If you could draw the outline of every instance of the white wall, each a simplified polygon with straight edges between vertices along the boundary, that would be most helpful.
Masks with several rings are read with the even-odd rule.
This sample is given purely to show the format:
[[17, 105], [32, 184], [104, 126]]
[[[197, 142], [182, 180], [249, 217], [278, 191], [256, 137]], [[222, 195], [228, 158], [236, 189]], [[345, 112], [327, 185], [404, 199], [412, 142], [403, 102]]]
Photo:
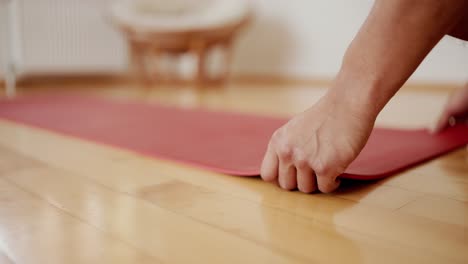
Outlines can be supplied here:
[[[243, 33], [236, 46], [233, 69], [235, 74], [262, 75], [280, 75], [304, 79], [319, 78], [332, 78], [338, 70], [346, 48], [364, 20], [372, 4], [372, 0], [289, 0], [251, 0], [256, 6], [256, 17], [250, 28]], [[111, 0], [20, 0], [22, 8], [23, 65], [33, 71], [45, 69], [88, 72], [103, 71], [116, 71], [125, 70], [127, 53], [123, 40], [102, 16], [104, 5]], [[461, 45], [453, 39], [445, 38], [435, 49], [424, 62], [412, 78], [417, 81], [460, 82], [468, 80], [468, 47]], [[54, 63], [59, 64], [67, 63], [68, 67], [53, 67]], [[4, 56], [0, 56], [0, 65], [3, 65]], [[0, 49], [4, 47], [2, 38]]]
[[7, 36], [6, 34], [7, 32], [6, 25], [7, 27], [6, 18], [6, 8], [3, 6], [7, 4], [2, 0], [0, 0], [0, 79], [3, 74], [4, 71], [7, 54], [6, 44], [7, 44], [6, 40]]
[[121, 70], [126, 64], [126, 48], [122, 39], [105, 16], [107, 7], [111, 0], [17, 0], [19, 4], [18, 19], [22, 48], [19, 70], [24, 72], [49, 73], [58, 71], [66, 73], [73, 72], [77, 70], [84, 73], [115, 71]]
[[[329, 1], [311, 0], [294, 0], [290, 1], [278, 0], [252, 0], [256, 3], [258, 17], [253, 25], [239, 42], [234, 66], [236, 73], [273, 74], [278, 74], [302, 78], [319, 77], [332, 77], [338, 71], [344, 51], [365, 19], [374, 1], [366, 0], [333, 0]], [[421, 81], [460, 82], [468, 80], [468, 46], [464, 46], [457, 40], [447, 37], [432, 51], [411, 79]]]

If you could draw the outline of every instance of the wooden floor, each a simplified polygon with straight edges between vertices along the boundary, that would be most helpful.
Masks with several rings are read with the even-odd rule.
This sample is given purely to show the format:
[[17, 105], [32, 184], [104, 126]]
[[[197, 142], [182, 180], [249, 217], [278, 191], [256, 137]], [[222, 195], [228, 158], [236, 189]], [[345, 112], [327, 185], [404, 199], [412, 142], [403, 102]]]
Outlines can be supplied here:
[[[462, 149], [386, 180], [370, 183], [346, 183], [336, 194], [305, 194], [283, 191], [258, 179], [230, 177], [169, 162], [145, 158], [132, 153], [0, 120], [0, 263], [298, 263], [468, 263], [468, 153]], [[69, 85], [57, 87], [49, 85], [20, 91], [26, 93], [68, 92], [93, 94], [118, 100], [137, 100], [183, 106], [278, 115], [291, 115], [303, 110], [325, 92], [322, 88], [274, 86], [252, 84], [232, 85], [223, 89], [208, 89], [198, 92], [190, 88], [170, 88], [144, 89], [127, 85]], [[407, 89], [398, 94], [381, 115], [378, 124], [395, 127], [417, 127], [429, 125], [443, 106], [447, 93]]]

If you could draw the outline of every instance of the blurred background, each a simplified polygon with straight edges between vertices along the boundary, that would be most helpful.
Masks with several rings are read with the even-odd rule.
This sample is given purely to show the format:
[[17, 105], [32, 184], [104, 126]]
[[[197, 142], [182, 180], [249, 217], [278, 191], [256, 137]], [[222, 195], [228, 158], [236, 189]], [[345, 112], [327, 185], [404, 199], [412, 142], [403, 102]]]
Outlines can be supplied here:
[[[229, 38], [231, 56], [227, 62], [231, 78], [273, 78], [285, 80], [331, 80], [338, 70], [345, 50], [370, 10], [373, 0], [331, 0], [327, 1], [311, 0], [294, 0], [290, 1], [276, 0], [222, 1], [226, 8], [194, 15], [184, 23], [182, 17], [191, 12], [191, 6], [213, 4], [205, 0], [145, 0], [146, 7], [154, 11], [149, 15], [170, 19], [156, 21], [146, 33], [154, 30], [168, 33], [181, 21], [179, 27], [193, 25], [209, 16], [215, 16], [212, 22], [223, 28], [222, 16], [229, 16], [229, 11], [241, 5], [248, 5], [248, 9], [239, 9], [238, 20], [246, 20]], [[4, 79], [8, 72], [12, 72], [20, 79], [25, 76], [38, 75], [120, 75], [128, 73], [132, 56], [128, 34], [121, 27], [125, 24], [124, 13], [119, 19], [111, 7], [116, 1], [106, 0], [0, 0], [0, 79]], [[411, 78], [410, 82], [463, 84], [468, 78], [468, 47], [458, 40], [446, 37], [431, 53]], [[185, 54], [182, 49], [176, 52], [180, 56], [176, 62], [166, 63], [173, 70], [177, 71], [180, 78], [189, 80], [196, 70], [197, 64], [193, 54]], [[214, 49], [204, 62], [208, 76], [219, 70], [223, 56]], [[197, 42], [186, 39], [189, 50], [197, 51]], [[164, 52], [157, 60], [165, 61]], [[133, 17], [140, 15], [135, 8]], [[199, 23], [201, 28], [208, 24]], [[170, 25], [164, 28], [166, 21]], [[189, 38], [197, 38], [192, 34]], [[135, 22], [134, 26], [142, 25]]]

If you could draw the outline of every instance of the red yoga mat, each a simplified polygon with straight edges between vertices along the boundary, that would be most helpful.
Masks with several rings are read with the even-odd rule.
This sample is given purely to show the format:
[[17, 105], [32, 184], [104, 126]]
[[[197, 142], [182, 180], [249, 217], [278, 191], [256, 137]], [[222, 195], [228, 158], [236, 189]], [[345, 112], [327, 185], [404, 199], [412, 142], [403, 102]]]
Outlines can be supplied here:
[[[76, 137], [122, 148], [153, 157], [182, 162], [214, 171], [239, 176], [258, 176], [263, 155], [270, 137], [274, 131], [288, 120], [283, 119], [222, 112], [214, 112], [203, 110], [187, 110], [150, 104], [131, 102], [119, 102], [87, 97], [65, 96], [37, 96], [33, 97], [22, 97], [12, 100], [0, 100], [0, 117], [12, 121], [38, 127]], [[468, 143], [468, 126], [458, 125], [434, 136], [423, 130], [403, 130], [376, 128], [362, 152], [341, 177], [350, 179], [369, 180], [381, 178], [452, 150]]]

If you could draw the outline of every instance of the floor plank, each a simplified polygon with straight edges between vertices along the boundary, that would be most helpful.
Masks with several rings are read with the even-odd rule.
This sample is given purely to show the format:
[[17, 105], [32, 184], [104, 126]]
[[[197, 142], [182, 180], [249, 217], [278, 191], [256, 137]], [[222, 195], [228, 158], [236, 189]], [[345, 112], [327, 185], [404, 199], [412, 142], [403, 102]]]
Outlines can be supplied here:
[[[299, 214], [291, 212], [285, 212], [284, 208], [274, 208], [243, 199], [239, 199], [235, 196], [223, 194], [213, 190], [178, 181], [171, 181], [142, 189], [139, 196], [168, 211], [176, 213], [239, 237], [261, 245], [274, 251], [283, 252], [289, 256], [310, 261], [341, 263], [350, 258], [351, 254], [339, 255], [334, 255], [328, 245], [333, 244], [346, 252], [358, 252], [370, 263], [381, 262], [381, 254], [389, 254], [386, 260], [390, 263], [411, 259], [415, 262], [436, 263], [449, 259], [456, 261], [466, 260], [468, 256], [460, 254], [452, 257], [449, 253], [458, 252], [457, 241], [452, 236], [440, 237], [446, 239], [447, 247], [455, 247], [455, 251], [448, 252], [437, 248], [438, 244], [430, 243], [422, 243], [417, 238], [410, 242], [395, 240], [391, 245], [381, 242], [381, 237], [369, 233], [362, 235], [363, 228], [358, 232], [353, 232], [342, 225], [334, 226], [330, 224], [330, 219], [322, 219], [303, 217]], [[90, 199], [87, 194], [93, 190], [93, 195], [99, 197], [98, 189], [110, 195], [118, 197], [123, 195], [100, 186], [93, 187], [90, 180], [62, 171], [53, 171], [49, 168], [20, 171], [8, 177], [12, 181], [44, 197], [48, 197], [61, 207], [69, 208], [70, 199], [75, 199], [79, 201]], [[435, 223], [428, 223], [414, 216], [414, 222], [432, 224], [432, 228], [436, 229], [445, 227], [444, 231], [450, 231], [450, 226], [439, 225]], [[65, 197], [55, 193], [64, 191], [68, 194], [75, 193], [85, 197]], [[86, 190], [61, 190], [70, 182], [75, 189], [81, 186]], [[432, 248], [433, 254], [422, 254], [426, 247]], [[82, 212], [80, 217], [89, 216], [90, 212]], [[422, 238], [432, 238], [421, 232]], [[461, 231], [452, 228], [452, 233]], [[431, 235], [441, 236], [440, 232]], [[152, 228], [148, 226], [148, 233]], [[407, 227], [415, 229], [413, 225]], [[99, 208], [108, 206], [104, 204]], [[37, 182], [38, 177], [42, 182]], [[99, 198], [100, 202], [105, 198]]]
[[[445, 161], [436, 160], [424, 165], [407, 171], [401, 174], [397, 177], [393, 177], [383, 180], [383, 184], [389, 186], [395, 186], [409, 191], [450, 198], [462, 201], [468, 202], [468, 173], [468, 162], [458, 162], [456, 166], [452, 165], [447, 165]], [[445, 160], [455, 158], [460, 154], [467, 156], [467, 150], [461, 149], [444, 157]]]
[[361, 183], [352, 181], [348, 183], [343, 183], [340, 189], [336, 191], [335, 195], [338, 197], [357, 202], [395, 210], [413, 201], [424, 194], [406, 190], [404, 189], [393, 186], [387, 186], [378, 181], [376, 182], [367, 182]]
[[[54, 133], [0, 119], [0, 263], [108, 263], [237, 263], [241, 262], [280, 263], [468, 263], [467, 203], [468, 199], [468, 151], [462, 149], [403, 172], [386, 180], [369, 183], [349, 183], [332, 195], [315, 194], [311, 195], [283, 191], [256, 178], [231, 177], [172, 162], [152, 159], [127, 151]], [[125, 86], [83, 89], [77, 86], [73, 93], [90, 94], [118, 100], [133, 100], [179, 106], [287, 116], [302, 111], [324, 94], [325, 90], [306, 87], [264, 87], [246, 85], [222, 89], [142, 89]], [[395, 127], [421, 127], [433, 122], [447, 98], [445, 93], [401, 92], [388, 104], [376, 122], [380, 125]], [[36, 93], [57, 92], [53, 87]]]
[[103, 233], [71, 216], [4, 180], [0, 178], [0, 229], [1, 249], [8, 254], [15, 263], [51, 263], [130, 263], [159, 263], [155, 258], [151, 258], [125, 243]]
[[34, 193], [55, 206], [120, 239], [164, 262], [171, 263], [206, 262], [241, 263], [247, 262], [258, 263], [304, 263], [308, 260], [268, 248], [251, 241], [230, 235], [223, 230], [219, 230], [209, 225], [195, 221], [191, 218], [178, 215], [171, 210], [167, 210], [149, 203], [95, 184], [89, 180], [78, 177], [71, 177], [67, 172], [45, 168], [39, 169], [23, 170], [7, 176], [9, 180]]
[[19, 154], [15, 152], [10, 149], [3, 147], [0, 146], [0, 175], [9, 171], [21, 168], [33, 167], [41, 165], [40, 164], [40, 163], [33, 159]]
[[468, 202], [459, 201], [452, 199], [440, 197], [427, 196], [423, 196], [407, 204], [398, 210], [400, 211], [411, 214], [425, 217], [447, 223], [452, 224], [460, 225], [467, 229], [468, 229]]

